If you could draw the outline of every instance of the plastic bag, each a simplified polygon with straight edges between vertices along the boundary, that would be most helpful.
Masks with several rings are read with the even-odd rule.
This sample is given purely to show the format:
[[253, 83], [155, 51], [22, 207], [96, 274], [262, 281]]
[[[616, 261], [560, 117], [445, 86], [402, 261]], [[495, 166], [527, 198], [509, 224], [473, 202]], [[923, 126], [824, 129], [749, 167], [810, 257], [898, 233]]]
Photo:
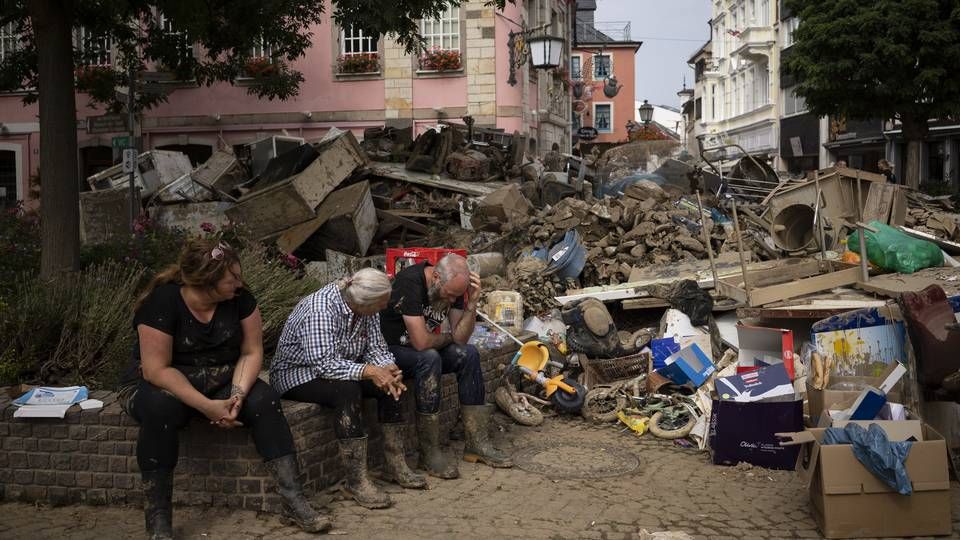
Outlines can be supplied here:
[[851, 423], [842, 428], [827, 428], [821, 444], [852, 444], [854, 454], [860, 463], [879, 479], [902, 495], [912, 495], [912, 485], [905, 464], [913, 442], [889, 442], [886, 432], [877, 424], [871, 424], [866, 431], [861, 425]]
[[[877, 233], [865, 231], [868, 261], [886, 270], [909, 274], [925, 268], [942, 266], [944, 261], [941, 249], [934, 243], [924, 240], [913, 238], [898, 230], [875, 220], [870, 222], [870, 226], [877, 229]], [[848, 237], [848, 246], [851, 251], [860, 252], [859, 233], [855, 232]]]

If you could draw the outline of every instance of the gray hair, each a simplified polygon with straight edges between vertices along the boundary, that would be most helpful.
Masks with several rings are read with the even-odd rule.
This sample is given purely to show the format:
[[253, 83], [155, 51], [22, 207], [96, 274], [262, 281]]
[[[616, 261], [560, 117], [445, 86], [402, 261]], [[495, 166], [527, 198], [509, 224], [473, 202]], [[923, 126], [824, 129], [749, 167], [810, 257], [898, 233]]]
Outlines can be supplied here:
[[462, 274], [469, 274], [469, 270], [466, 259], [462, 256], [455, 253], [448, 253], [437, 262], [435, 268], [440, 276], [440, 282], [445, 283], [457, 275]]
[[342, 281], [341, 292], [348, 303], [359, 306], [373, 305], [392, 292], [391, 283], [387, 275], [382, 271], [372, 268], [363, 268]]

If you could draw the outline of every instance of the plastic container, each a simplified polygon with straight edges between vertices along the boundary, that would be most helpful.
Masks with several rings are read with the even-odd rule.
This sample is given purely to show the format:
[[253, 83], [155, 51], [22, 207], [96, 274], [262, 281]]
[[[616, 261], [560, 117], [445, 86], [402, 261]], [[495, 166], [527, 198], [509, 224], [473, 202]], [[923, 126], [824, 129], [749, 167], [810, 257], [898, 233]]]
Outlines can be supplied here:
[[484, 311], [495, 322], [506, 329], [517, 334], [521, 332], [523, 328], [523, 298], [521, 294], [515, 291], [493, 291], [486, 294], [486, 303]]
[[566, 234], [563, 240], [550, 249], [547, 268], [545, 272], [547, 275], [556, 274], [565, 279], [575, 279], [582, 273], [586, 260], [586, 250], [582, 244], [576, 229], [571, 229]]

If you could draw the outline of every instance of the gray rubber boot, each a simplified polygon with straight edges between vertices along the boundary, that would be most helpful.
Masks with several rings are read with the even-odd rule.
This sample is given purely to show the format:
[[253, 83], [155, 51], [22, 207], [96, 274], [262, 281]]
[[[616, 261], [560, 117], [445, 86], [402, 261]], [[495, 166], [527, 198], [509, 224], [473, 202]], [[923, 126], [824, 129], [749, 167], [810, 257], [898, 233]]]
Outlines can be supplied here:
[[359, 504], [367, 508], [374, 509], [388, 508], [393, 504], [389, 496], [371, 481], [368, 474], [367, 459], [367, 437], [350, 439], [342, 439], [338, 441], [344, 466], [346, 479], [345, 492]]
[[145, 524], [147, 536], [151, 540], [173, 540], [172, 521], [173, 470], [158, 470], [141, 473], [143, 486]]
[[405, 423], [382, 424], [384, 436], [384, 451], [385, 463], [383, 476], [385, 480], [394, 482], [405, 488], [412, 489], [425, 489], [429, 486], [425, 477], [412, 471], [409, 467], [405, 458], [404, 441]]
[[285, 522], [296, 525], [306, 532], [315, 533], [321, 533], [331, 529], [330, 519], [318, 513], [310, 504], [303, 492], [303, 488], [300, 478], [298, 463], [295, 454], [290, 454], [264, 463], [278, 485], [276, 490], [283, 500], [282, 517]]
[[431, 414], [417, 413], [417, 425], [419, 444], [419, 454], [420, 466], [431, 476], [446, 479], [459, 478], [459, 471], [456, 462], [445, 455], [440, 446], [440, 419], [438, 413]]
[[513, 463], [509, 456], [493, 447], [489, 437], [489, 424], [493, 409], [492, 405], [461, 406], [461, 413], [464, 424], [466, 442], [464, 452], [464, 461], [474, 463], [479, 461], [495, 468], [508, 468], [513, 467]]

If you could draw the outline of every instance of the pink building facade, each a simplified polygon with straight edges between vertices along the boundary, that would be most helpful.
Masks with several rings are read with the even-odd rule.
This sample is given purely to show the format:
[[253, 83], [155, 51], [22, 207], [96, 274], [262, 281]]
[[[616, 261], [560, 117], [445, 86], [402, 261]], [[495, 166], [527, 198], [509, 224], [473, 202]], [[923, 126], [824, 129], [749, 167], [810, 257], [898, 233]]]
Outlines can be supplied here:
[[[484, 5], [485, 0], [465, 0], [460, 7], [450, 7], [440, 20], [420, 22], [427, 44], [448, 52], [446, 58], [459, 56], [459, 67], [440, 71], [412, 56], [387, 37], [371, 38], [338, 26], [329, 18], [313, 30], [314, 44], [293, 66], [305, 76], [298, 96], [286, 101], [262, 100], [246, 92], [253, 79], [199, 88], [189, 83], [162, 83], [170, 89], [169, 101], [143, 113], [141, 149], [168, 149], [186, 152], [196, 164], [205, 160], [215, 148], [246, 144], [271, 135], [284, 134], [314, 140], [333, 127], [352, 130], [360, 138], [365, 128], [386, 125], [402, 127], [413, 125], [417, 135], [442, 120], [457, 122], [466, 114], [474, 117], [477, 126], [522, 132], [530, 136], [530, 151], [536, 155], [548, 151], [554, 142], [569, 152], [571, 136], [570, 95], [549, 73], [532, 69], [527, 61], [513, 68], [515, 84], [511, 84], [510, 33], [543, 25], [546, 32], [570, 41], [572, 9], [566, 0], [519, 0], [500, 12]], [[0, 94], [0, 204], [32, 199], [30, 178], [39, 173], [39, 113], [37, 105], [23, 105], [21, 93]], [[95, 119], [105, 112], [88, 106], [87, 96], [77, 94], [78, 165], [81, 179], [119, 162], [120, 152], [112, 146], [115, 138], [128, 134], [122, 125], [113, 127]], [[357, 68], [356, 62], [349, 70], [363, 73], [343, 73], [343, 60], [362, 54], [375, 54], [379, 66]], [[569, 46], [563, 60], [569, 62]]]

